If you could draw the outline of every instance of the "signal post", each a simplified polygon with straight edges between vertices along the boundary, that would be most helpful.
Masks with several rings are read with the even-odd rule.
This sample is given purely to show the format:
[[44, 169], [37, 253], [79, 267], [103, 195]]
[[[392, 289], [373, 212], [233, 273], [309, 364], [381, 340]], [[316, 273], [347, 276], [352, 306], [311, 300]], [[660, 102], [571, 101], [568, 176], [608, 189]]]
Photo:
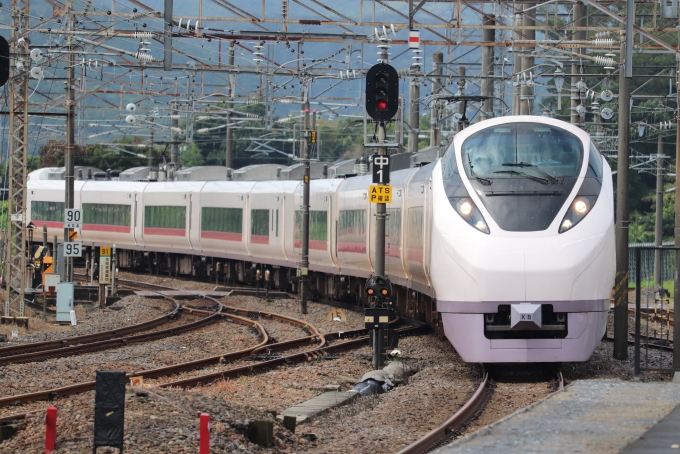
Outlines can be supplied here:
[[[365, 144], [368, 148], [377, 148], [377, 153], [373, 155], [373, 183], [369, 190], [369, 201], [376, 204], [375, 273], [367, 281], [365, 290], [366, 294], [372, 301], [372, 307], [365, 310], [365, 327], [372, 330], [373, 350], [373, 369], [382, 369], [384, 361], [385, 338], [390, 313], [391, 283], [385, 275], [385, 240], [387, 212], [386, 205], [392, 201], [392, 188], [390, 184], [390, 160], [387, 148], [395, 148], [399, 145], [386, 143], [386, 122], [395, 116], [399, 106], [399, 76], [393, 67], [385, 63], [380, 63], [369, 69], [366, 78], [366, 112], [373, 120], [378, 122], [378, 142]], [[383, 55], [383, 61], [387, 59]]]

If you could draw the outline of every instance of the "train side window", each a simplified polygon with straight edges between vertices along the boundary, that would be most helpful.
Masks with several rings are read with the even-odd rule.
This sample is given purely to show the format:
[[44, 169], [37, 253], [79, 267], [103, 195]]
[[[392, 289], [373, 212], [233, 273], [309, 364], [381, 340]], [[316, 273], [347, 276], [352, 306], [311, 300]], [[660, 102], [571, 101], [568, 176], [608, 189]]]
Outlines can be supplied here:
[[144, 221], [144, 228], [165, 228], [186, 229], [186, 206], [153, 206], [147, 205], [145, 206]]
[[251, 212], [251, 235], [256, 236], [268, 236], [270, 228], [269, 227], [269, 210], [264, 209], [252, 209]]
[[[327, 241], [328, 233], [328, 212], [326, 211], [310, 210], [309, 227], [309, 237], [310, 241]], [[303, 212], [296, 209], [294, 222], [295, 224], [294, 233], [295, 247], [301, 247], [302, 233], [302, 224]]]
[[201, 227], [201, 231], [211, 231], [229, 233], [236, 233], [241, 234], [242, 230], [243, 222], [242, 218], [243, 216], [241, 208], [202, 207]]
[[46, 221], [59, 222], [63, 222], [64, 210], [64, 202], [31, 201], [31, 220]]
[[124, 226], [130, 226], [131, 222], [131, 205], [115, 204], [100, 204], [82, 203], [83, 215], [83, 223], [88, 224]]

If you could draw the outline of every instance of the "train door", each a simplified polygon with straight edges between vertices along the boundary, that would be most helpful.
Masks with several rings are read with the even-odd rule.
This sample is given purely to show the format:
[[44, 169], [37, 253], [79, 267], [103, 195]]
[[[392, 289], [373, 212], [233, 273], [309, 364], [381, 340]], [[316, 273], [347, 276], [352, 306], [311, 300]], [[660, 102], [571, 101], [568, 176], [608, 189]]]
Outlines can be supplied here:
[[138, 200], [137, 202], [137, 194], [128, 194], [132, 204], [131, 210], [132, 208], [132, 225], [131, 227], [134, 245], [138, 245], [137, 233], [136, 229], [137, 209]]
[[[199, 222], [193, 222], [193, 204], [194, 194], [190, 193], [184, 196], [187, 200], [187, 236], [189, 244], [190, 249], [194, 249], [192, 242], [192, 230], [200, 228]], [[197, 197], [197, 208], [200, 213], [200, 201]], [[198, 242], [195, 243], [198, 245]]]
[[426, 279], [429, 286], [432, 287], [432, 285], [429, 274], [430, 274], [431, 240], [432, 218], [433, 203], [432, 198], [432, 180], [431, 176], [423, 182], [424, 194], [424, 214], [423, 243], [424, 247], [423, 254], [423, 265]]

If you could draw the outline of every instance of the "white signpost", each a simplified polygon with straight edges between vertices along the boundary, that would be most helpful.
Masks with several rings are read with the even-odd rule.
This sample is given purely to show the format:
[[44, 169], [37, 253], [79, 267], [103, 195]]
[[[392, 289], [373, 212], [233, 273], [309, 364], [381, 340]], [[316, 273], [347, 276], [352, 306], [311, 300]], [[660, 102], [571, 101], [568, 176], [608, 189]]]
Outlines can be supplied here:
[[64, 223], [64, 227], [73, 229], [82, 227], [82, 209], [72, 209], [68, 208], [70, 209], [65, 209]]

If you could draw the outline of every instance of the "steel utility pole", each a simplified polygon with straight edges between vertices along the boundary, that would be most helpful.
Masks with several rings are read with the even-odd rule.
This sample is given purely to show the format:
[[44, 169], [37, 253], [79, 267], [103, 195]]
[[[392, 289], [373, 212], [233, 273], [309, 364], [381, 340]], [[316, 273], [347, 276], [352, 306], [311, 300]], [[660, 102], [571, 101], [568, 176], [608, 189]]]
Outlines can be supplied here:
[[303, 89], [303, 97], [305, 100], [303, 104], [304, 108], [304, 122], [301, 145], [301, 155], [304, 166], [303, 185], [302, 218], [302, 237], [299, 281], [300, 285], [300, 310], [302, 314], [307, 314], [307, 280], [309, 261], [308, 263], [309, 231], [310, 187], [310, 166], [309, 145], [307, 136], [310, 128], [309, 109], [309, 104], [306, 93], [306, 84]]
[[[578, 82], [582, 79], [585, 69], [583, 61], [572, 63], [572, 71], [570, 92], [571, 94], [571, 112], [570, 119], [571, 123], [579, 126], [583, 126], [585, 122], [585, 118], [581, 118], [577, 111], [578, 104], [581, 104], [581, 90], [578, 86]], [[586, 6], [579, 2], [574, 4], [573, 11], [573, 27], [586, 27]], [[573, 31], [575, 40], [584, 41], [587, 39], [587, 33], [585, 30]], [[575, 51], [581, 54], [585, 53], [585, 48], [580, 48]]]
[[[412, 77], [409, 89], [409, 126], [410, 126], [408, 134], [408, 153], [414, 153], [418, 152], [420, 112], [420, 80], [416, 77]], [[412, 73], [416, 74], [413, 68], [419, 68], [416, 66], [412, 68]]]
[[[435, 99], [431, 112], [431, 117], [430, 122], [431, 126], [430, 141], [430, 146], [437, 146], [441, 143], [440, 124], [439, 120], [440, 116], [440, 104], [439, 100]], [[432, 75], [436, 76], [440, 76], [433, 79], [432, 86], [432, 93], [434, 97], [441, 92], [442, 82], [441, 76], [443, 73], [443, 52], [435, 52], [433, 55], [433, 61], [434, 67]]]
[[[680, 178], [676, 177], [675, 205], [674, 240], [675, 247], [680, 247]], [[675, 256], [674, 297], [674, 314], [680, 314], [680, 291], [676, 290], [680, 288], [680, 252], [676, 251]], [[680, 167], [680, 111], [676, 116], [676, 176]], [[674, 342], [673, 353], [673, 367], [676, 372], [676, 380], [680, 366], [680, 342]], [[680, 104], [680, 57], [676, 53], [677, 64], [676, 75], [678, 79], [676, 83], [677, 100]], [[673, 331], [674, 339], [680, 339], [680, 322], [674, 325]]]
[[29, 25], [29, 0], [11, 0], [11, 51], [14, 56], [14, 64], [10, 65], [11, 71], [9, 93], [10, 122], [9, 161], [8, 171], [9, 187], [8, 207], [9, 219], [7, 249], [7, 260], [5, 270], [7, 284], [6, 301], [4, 315], [10, 318], [12, 306], [18, 307], [20, 316], [24, 317], [24, 307], [26, 260], [26, 191], [29, 107], [28, 98], [29, 94], [27, 65], [29, 64], [28, 43], [25, 38]]
[[[664, 138], [660, 135], [658, 138], [657, 153], [656, 196], [655, 239], [655, 247], [662, 247], [663, 227], [663, 197], [664, 193], [663, 184], [663, 158]], [[662, 251], [657, 249], [655, 252], [655, 266], [654, 271], [656, 289], [661, 289], [663, 286]]]
[[[227, 104], [227, 111], [226, 120], [227, 124], [226, 129], [226, 149], [225, 166], [228, 168], [233, 168], [233, 128], [230, 126], [232, 119], [230, 110], [233, 109], [233, 104], [230, 100]], [[235, 42], [231, 40], [229, 50], [229, 67], [230, 71], [229, 78], [229, 82], [227, 90], [228, 99], [232, 100], [234, 95], [234, 90], [235, 84], [233, 84], [233, 79], [235, 75], [231, 73], [234, 67], [235, 55]]]
[[177, 170], [178, 167], [179, 135], [177, 131], [179, 128], [179, 115], [177, 109], [177, 103], [175, 102], [173, 106], [171, 124], [172, 127], [171, 132], [171, 142], [170, 146], [171, 154], [171, 162], [174, 166], [173, 170]]
[[[494, 90], [495, 80], [493, 79], [495, 70], [494, 49], [496, 48], [492, 46], [486, 46], [482, 48], [482, 74], [484, 77], [481, 82], [481, 92], [482, 96], [494, 97]], [[482, 115], [485, 120], [494, 116], [493, 107], [493, 99], [485, 99], [482, 105]], [[491, 28], [483, 30], [483, 42], [495, 42], [495, 30]], [[495, 16], [490, 14], [484, 14], [484, 25], [491, 26], [495, 25]]]
[[[514, 52], [513, 57], [513, 70], [515, 78], [513, 80], [513, 101], [512, 108], [513, 115], [520, 115], [520, 106], [521, 102], [520, 98], [521, 92], [521, 87], [518, 81], [518, 76], [521, 76], [522, 70], [523, 59], [517, 51], [519, 49], [513, 47]], [[517, 30], [522, 24], [522, 15], [523, 5], [519, 4], [514, 19], [514, 24], [517, 31], [513, 32], [514, 38], [516, 40], [524, 39], [521, 31]]]
[[147, 165], [151, 168], [153, 167], [154, 159], [154, 153], [153, 155], [154, 147], [154, 120], [152, 117], [150, 120], [151, 124], [150, 131], [150, 137], [147, 149], [148, 154], [147, 158], [148, 162]]
[[[628, 267], [629, 253], [628, 249], [629, 235], [629, 146], [630, 96], [630, 79], [625, 77], [624, 67], [619, 71], [618, 134], [617, 185], [616, 220], [616, 269], [614, 323], [614, 359], [626, 360], [628, 356], [628, 293], [629, 271]], [[625, 43], [621, 43], [621, 56], [625, 55]], [[628, 65], [633, 62], [625, 62], [624, 65]]]
[[172, 39], [173, 17], [173, 0], [164, 0], [164, 61], [163, 59], [164, 67], [164, 71], [172, 71]]
[[[534, 89], [533, 84], [534, 82], [529, 75], [536, 72], [534, 68], [535, 64], [535, 58], [531, 54], [532, 48], [525, 48], [525, 54], [522, 59], [522, 66], [523, 74], [521, 78], [520, 115], [533, 115], [533, 109]], [[535, 26], [535, 8], [523, 13], [522, 22], [524, 26]], [[526, 40], [535, 40], [536, 30], [524, 30], [523, 33]]]
[[[466, 127], [466, 103], [462, 102], [458, 102], [457, 111], [461, 116], [456, 126], [457, 133], [461, 131]], [[465, 88], [466, 82], [465, 77], [466, 73], [466, 69], [464, 66], [460, 66], [458, 70], [459, 77], [457, 82], [458, 88], [458, 92], [461, 96], [465, 94]]]
[[[68, 39], [68, 44], [69, 48], [67, 76], [68, 80], [66, 97], [67, 97], [66, 141], [65, 154], [65, 184], [66, 188], [65, 205], [65, 209], [69, 209], [74, 208], [74, 158], [75, 136], [75, 55], [72, 51], [74, 47], [74, 34], [70, 33]], [[73, 257], [65, 257], [65, 266], [66, 282], [73, 282]], [[75, 16], [73, 13], [71, 0], [66, 2], [70, 32], [75, 32]], [[71, 228], [64, 228], [64, 243], [71, 242]]]

